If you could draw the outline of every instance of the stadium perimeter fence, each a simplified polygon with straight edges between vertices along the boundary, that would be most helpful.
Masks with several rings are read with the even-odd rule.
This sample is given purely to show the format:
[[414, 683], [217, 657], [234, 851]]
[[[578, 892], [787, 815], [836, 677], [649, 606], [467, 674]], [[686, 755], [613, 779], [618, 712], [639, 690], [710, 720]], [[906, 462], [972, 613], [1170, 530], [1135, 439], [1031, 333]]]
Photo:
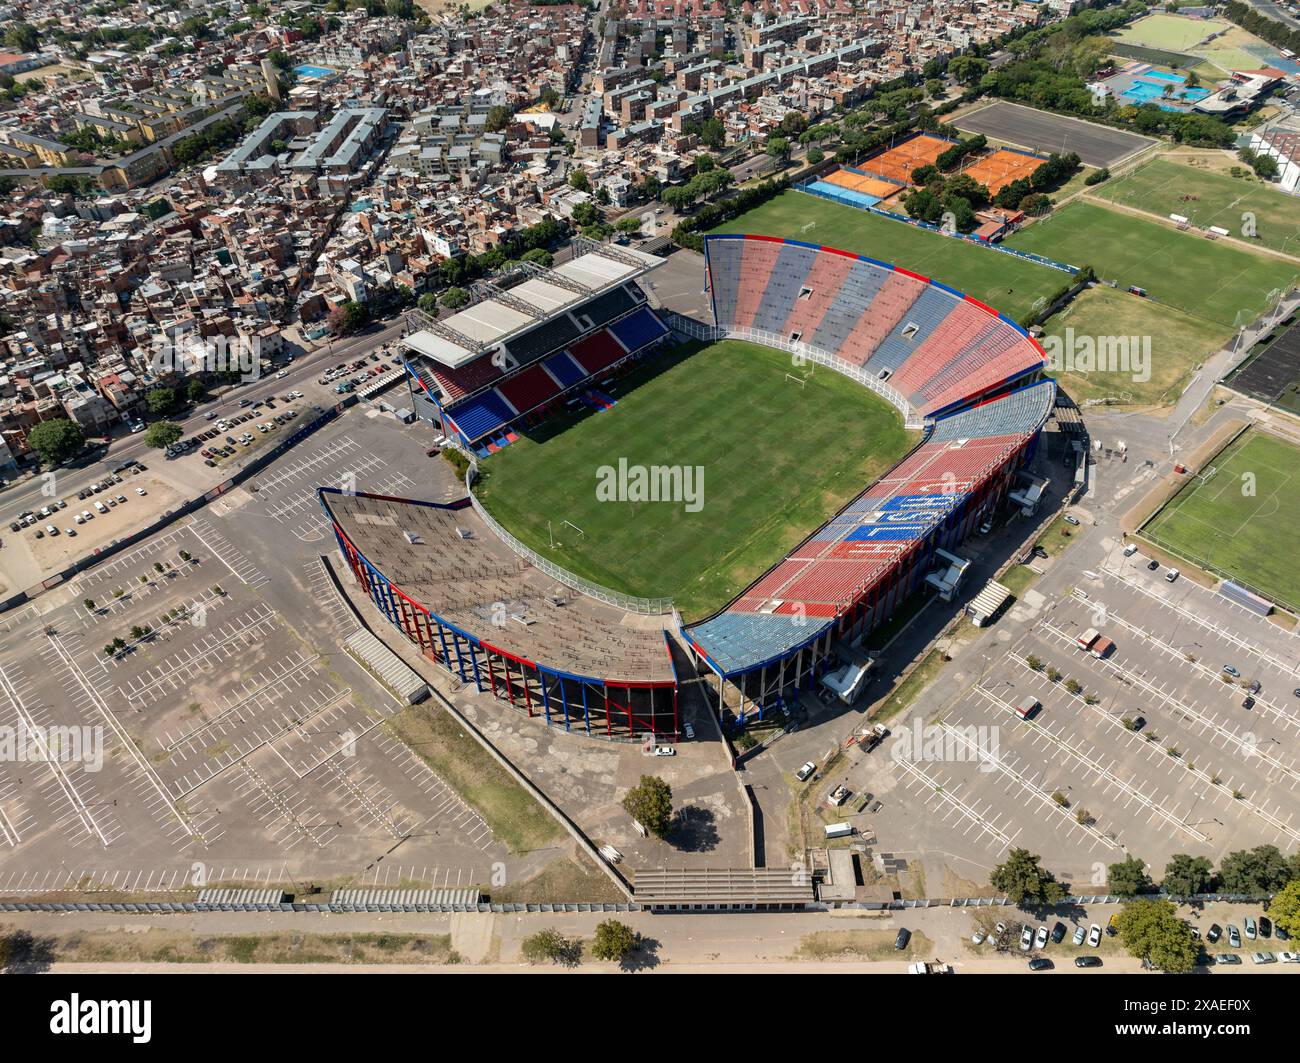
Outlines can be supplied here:
[[[1137, 535], [1164, 551], [1226, 581], [1231, 582], [1257, 596], [1290, 613], [1300, 615], [1300, 607], [1273, 591], [1267, 591], [1244, 580], [1237, 574], [1224, 570], [1209, 560], [1192, 553], [1181, 547], [1174, 546], [1146, 528], [1138, 530]], [[1166, 507], [1162, 507], [1151, 519], [1153, 521]]]
[[1073, 275], [1078, 272], [1078, 267], [1047, 258], [1043, 256], [983, 240], [974, 235], [951, 231], [934, 224], [886, 210], [876, 205], [864, 206], [827, 190], [814, 187], [814, 181], [806, 181], [794, 186], [798, 191], [860, 210], [919, 229], [966, 242], [982, 248]]
[[905, 428], [922, 429], [925, 420], [914, 410], [901, 393], [861, 367], [855, 366], [825, 351], [771, 332], [747, 328], [721, 328], [704, 324], [672, 311], [664, 310], [660, 313], [671, 329], [689, 337], [709, 341], [727, 338], [742, 340], [785, 351], [795, 356], [799, 361], [823, 365], [851, 379], [879, 395], [897, 409], [903, 417]]
[[493, 533], [513, 552], [555, 580], [586, 596], [629, 612], [647, 615], [659, 615], [673, 612], [674, 606], [671, 598], [645, 598], [624, 594], [582, 578], [547, 559], [525, 545], [496, 521], [476, 497], [473, 490], [473, 482], [478, 476], [477, 463], [471, 465], [466, 481], [467, 490], [473, 509]]

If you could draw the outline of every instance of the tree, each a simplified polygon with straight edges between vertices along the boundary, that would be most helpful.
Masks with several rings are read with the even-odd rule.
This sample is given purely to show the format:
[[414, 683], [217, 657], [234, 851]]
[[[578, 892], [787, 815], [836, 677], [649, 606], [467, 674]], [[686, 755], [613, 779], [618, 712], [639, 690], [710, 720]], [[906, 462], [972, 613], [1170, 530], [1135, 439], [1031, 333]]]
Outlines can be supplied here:
[[27, 434], [27, 445], [35, 451], [46, 464], [54, 465], [66, 461], [81, 452], [85, 442], [85, 435], [80, 425], [65, 418], [56, 418], [38, 423]]
[[143, 437], [144, 442], [147, 446], [157, 449], [163, 449], [176, 443], [182, 437], [183, 431], [181, 424], [170, 421], [156, 421], [148, 427]]
[[202, 379], [196, 377], [190, 380], [186, 387], [186, 399], [191, 403], [197, 403], [202, 401], [207, 395], [207, 388]]
[[700, 154], [695, 161], [695, 170], [697, 174], [701, 174], [709, 172], [715, 169], [716, 163], [712, 156], [706, 152]]
[[1279, 175], [1280, 170], [1276, 159], [1268, 155], [1258, 155], [1251, 166], [1257, 175], [1266, 180], [1275, 180]]
[[417, 301], [417, 307], [421, 310], [432, 315], [436, 315], [438, 306], [438, 296], [432, 292], [426, 292], [419, 297]]
[[552, 927], [541, 930], [527, 937], [521, 944], [521, 954], [531, 965], [546, 961], [567, 966], [576, 966], [581, 957], [581, 942], [568, 938]]
[[825, 153], [820, 147], [814, 146], [807, 151], [807, 161], [811, 164], [815, 165], [821, 162], [825, 159]]
[[616, 920], [606, 920], [597, 925], [595, 936], [592, 946], [592, 955], [599, 960], [622, 962], [637, 948], [640, 942], [640, 936], [628, 926]]
[[629, 215], [622, 218], [616, 223], [615, 228], [620, 232], [629, 235], [635, 234], [640, 232], [642, 227], [642, 222], [640, 218], [634, 215]]
[[491, 108], [487, 114], [486, 127], [489, 132], [499, 132], [507, 127], [513, 118], [513, 111], [508, 107], [499, 105]]
[[1178, 897], [1187, 897], [1211, 891], [1214, 883], [1214, 875], [1212, 863], [1208, 858], [1201, 856], [1194, 857], [1187, 854], [1176, 854], [1166, 866], [1162, 882], [1162, 886], [1165, 892]]
[[768, 138], [765, 145], [765, 151], [768, 156], [777, 160], [782, 160], [788, 157], [790, 150], [789, 142], [785, 138], [773, 135]]
[[12, 24], [5, 33], [4, 42], [6, 46], [21, 52], [34, 52], [39, 42], [40, 35], [36, 28], [29, 23], [20, 21]]
[[553, 254], [544, 248], [536, 247], [525, 252], [521, 257], [523, 261], [530, 262], [543, 267], [551, 267], [553, 260]]
[[990, 876], [990, 884], [996, 889], [1004, 893], [1015, 904], [1049, 904], [1059, 902], [1065, 895], [1065, 888], [1050, 872], [1040, 866], [1040, 857], [1024, 849], [1015, 848], [1011, 850], [1006, 861], [994, 868]]
[[573, 222], [580, 227], [588, 226], [598, 222], [599, 214], [595, 205], [590, 202], [584, 201], [574, 205], [571, 214]]
[[151, 388], [145, 393], [145, 401], [148, 411], [155, 415], [165, 414], [173, 409], [177, 404], [177, 394], [174, 388], [162, 386]]
[[585, 192], [590, 190], [590, 183], [588, 175], [586, 171], [581, 169], [575, 169], [570, 174], [568, 180], [569, 186], [576, 190]]
[[637, 785], [629, 790], [622, 802], [623, 809], [656, 837], [665, 838], [670, 828], [673, 813], [671, 787], [659, 777], [643, 775]]
[[1278, 928], [1286, 931], [1293, 939], [1300, 936], [1300, 879], [1293, 879], [1274, 896], [1269, 908], [1269, 913], [1274, 923]]
[[465, 289], [458, 287], [450, 287], [441, 296], [442, 305], [449, 309], [454, 310], [458, 309], [467, 305], [471, 298], [469, 294]]
[[1144, 862], [1135, 857], [1130, 857], [1120, 862], [1109, 865], [1107, 876], [1107, 889], [1109, 893], [1131, 897], [1149, 890], [1152, 885], [1146, 871]]
[[1261, 845], [1253, 849], [1233, 852], [1224, 857], [1220, 865], [1221, 890], [1228, 893], [1259, 895], [1271, 893], [1285, 885], [1292, 877], [1292, 870], [1283, 854], [1274, 845]]
[[1117, 931], [1124, 945], [1131, 955], [1148, 961], [1156, 967], [1169, 973], [1188, 973], [1194, 968], [1199, 949], [1188, 925], [1178, 917], [1173, 903], [1165, 899], [1141, 899], [1127, 902], [1121, 909], [1117, 921]]

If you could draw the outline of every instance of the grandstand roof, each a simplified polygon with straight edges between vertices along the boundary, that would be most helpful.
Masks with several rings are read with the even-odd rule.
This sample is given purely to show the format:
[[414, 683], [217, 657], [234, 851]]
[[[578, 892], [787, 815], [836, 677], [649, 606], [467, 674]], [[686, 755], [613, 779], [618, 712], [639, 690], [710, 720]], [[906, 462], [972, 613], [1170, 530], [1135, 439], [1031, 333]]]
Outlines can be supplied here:
[[[427, 329], [418, 331], [402, 340], [407, 348], [453, 370], [481, 356], [487, 349], [504, 343], [543, 320], [510, 304], [521, 301], [547, 316], [579, 304], [662, 265], [664, 260], [629, 247], [602, 245], [537, 275], [509, 289], [504, 298], [490, 297], [440, 321], [441, 330]], [[471, 343], [461, 343], [452, 337], [458, 333]]]

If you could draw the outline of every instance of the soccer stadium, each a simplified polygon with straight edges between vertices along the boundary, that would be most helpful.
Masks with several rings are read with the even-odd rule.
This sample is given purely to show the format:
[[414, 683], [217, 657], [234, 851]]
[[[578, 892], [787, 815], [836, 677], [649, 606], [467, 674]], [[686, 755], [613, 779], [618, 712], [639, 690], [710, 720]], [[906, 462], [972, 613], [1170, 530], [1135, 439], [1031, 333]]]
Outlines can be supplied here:
[[[992, 308], [940, 282], [865, 256], [775, 237], [718, 234], [705, 240], [705, 265], [712, 320], [696, 320], [652, 304], [641, 282], [661, 261], [623, 247], [584, 243], [572, 259], [551, 269], [529, 267], [476, 293], [480, 301], [440, 321], [421, 316], [405, 342], [412, 407], [470, 461], [467, 497], [449, 504], [321, 489], [320, 498], [350, 572], [381, 613], [427, 656], [458, 680], [554, 726], [617, 739], [678, 733], [678, 685], [704, 676], [739, 723], [792, 700], [854, 654], [862, 639], [923, 585], [950, 599], [967, 566], [955, 550], [1004, 498], [1030, 511], [1037, 499], [1021, 476], [1056, 399], [1042, 350], [1021, 327]], [[817, 524], [811, 521], [732, 598], [699, 618], [684, 617], [668, 597], [644, 598], [579, 577], [495, 519], [474, 492], [480, 466], [525, 437], [542, 440], [572, 431], [571, 418], [607, 418], [631, 435], [640, 428], [614, 393], [683, 342], [744, 341], [788, 354], [791, 368], [825, 367], [863, 388], [917, 438]], [[746, 380], [740, 376], [708, 396], [713, 406], [748, 418]], [[535, 447], [538, 478], [547, 477], [544, 442]], [[732, 533], [724, 514], [712, 526], [719, 537]], [[755, 483], [773, 472], [750, 462]], [[709, 359], [706, 345], [686, 361]]]

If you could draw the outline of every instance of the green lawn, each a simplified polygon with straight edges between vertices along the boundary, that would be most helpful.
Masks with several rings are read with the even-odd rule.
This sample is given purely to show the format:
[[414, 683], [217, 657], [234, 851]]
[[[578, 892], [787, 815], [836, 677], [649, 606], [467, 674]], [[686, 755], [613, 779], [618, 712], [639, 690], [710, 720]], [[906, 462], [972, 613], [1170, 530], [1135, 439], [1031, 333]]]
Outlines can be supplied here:
[[1270, 307], [1269, 292], [1288, 290], [1300, 276], [1300, 267], [1161, 224], [1091, 203], [1073, 202], [1055, 214], [1015, 234], [1006, 241], [1010, 246], [1079, 265], [1092, 265], [1099, 278], [1146, 289], [1153, 298], [1197, 316], [1231, 327], [1247, 323]]
[[1227, 575], [1293, 609], [1300, 605], [1300, 570], [1294, 560], [1300, 552], [1300, 495], [1295, 478], [1300, 467], [1300, 448], [1278, 438], [1250, 430], [1208, 463], [1217, 471], [1206, 479], [1195, 477], [1143, 527], [1142, 534], [1153, 542], [1204, 567]]
[[1216, 226], [1227, 229], [1234, 236], [1243, 238], [1243, 215], [1248, 213], [1254, 216], [1255, 239], [1265, 247], [1300, 255], [1300, 199], [1283, 193], [1253, 177], [1246, 179], [1206, 171], [1163, 159], [1157, 159], [1123, 176], [1107, 182], [1096, 193], [1105, 199], [1166, 217], [1170, 214], [1182, 214], [1198, 227]]
[[862, 254], [926, 275], [978, 299], [1018, 321], [1026, 316], [1037, 300], [1049, 296], [1069, 282], [1068, 274], [977, 246], [790, 189], [762, 205], [713, 230], [718, 233], [750, 233], [792, 238]]
[[1154, 14], [1140, 19], [1125, 27], [1116, 34], [1116, 39], [1135, 44], [1184, 52], [1212, 34], [1230, 28], [1231, 24], [1223, 21], [1198, 19], [1170, 14]]
[[[897, 411], [868, 390], [830, 370], [792, 367], [789, 354], [729, 339], [706, 346], [692, 343], [619, 381], [614, 408], [559, 419], [482, 461], [479, 497], [501, 523], [531, 547], [579, 575], [626, 593], [647, 597], [670, 596], [686, 617], [699, 617], [719, 608], [912, 447], [917, 433], [905, 431]], [[701, 503], [689, 512], [689, 502], [603, 501], [596, 495], [603, 465], [617, 469], [621, 458], [630, 466], [703, 467]]]
[[[1061, 354], [1074, 350], [1074, 361], [1054, 361], [1050, 373], [1076, 402], [1105, 398], [1132, 405], [1169, 405], [1175, 403], [1196, 368], [1228, 341], [1232, 329], [1119, 290], [1099, 286], [1086, 290], [1045, 324], [1043, 346], [1054, 359], [1059, 341]], [[1099, 346], [1107, 337], [1125, 337], [1131, 351], [1139, 351], [1141, 359], [1130, 358], [1128, 370], [1117, 360], [1108, 367], [1078, 361], [1078, 354], [1086, 341]]]

